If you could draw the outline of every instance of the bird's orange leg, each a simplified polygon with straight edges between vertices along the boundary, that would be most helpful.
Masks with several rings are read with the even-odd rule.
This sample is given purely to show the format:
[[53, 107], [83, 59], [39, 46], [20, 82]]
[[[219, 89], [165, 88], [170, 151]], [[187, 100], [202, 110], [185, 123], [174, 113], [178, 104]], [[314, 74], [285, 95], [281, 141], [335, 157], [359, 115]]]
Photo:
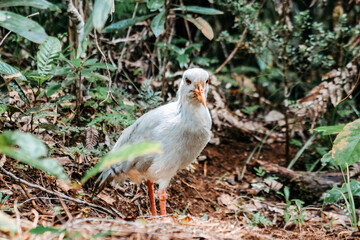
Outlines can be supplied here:
[[158, 194], [159, 194], [160, 206], [160, 211], [161, 215], [166, 215], [166, 206], [167, 194], [165, 189], [159, 189]]
[[150, 207], [152, 216], [156, 216], [157, 215], [156, 213], [156, 209], [154, 193], [154, 189], [153, 187], [154, 183], [148, 180], [147, 179], [148, 195], [149, 193], [150, 203]]

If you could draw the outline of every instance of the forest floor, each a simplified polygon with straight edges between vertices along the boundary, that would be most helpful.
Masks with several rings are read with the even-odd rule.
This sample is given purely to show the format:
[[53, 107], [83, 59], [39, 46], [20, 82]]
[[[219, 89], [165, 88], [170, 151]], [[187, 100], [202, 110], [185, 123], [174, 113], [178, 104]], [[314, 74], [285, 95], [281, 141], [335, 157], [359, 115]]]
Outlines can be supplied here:
[[[271, 187], [264, 183], [264, 179], [254, 173], [254, 163], [250, 162], [242, 179], [241, 172], [249, 155], [256, 145], [223, 138], [219, 145], [208, 145], [202, 153], [198, 163], [193, 164], [191, 168], [180, 171], [168, 187], [167, 216], [151, 217], [145, 183], [142, 183], [138, 190], [136, 185], [127, 183], [122, 186], [108, 187], [95, 198], [92, 198], [89, 185], [77, 190], [35, 169], [14, 167], [10, 159], [2, 160], [0, 164], [15, 175], [24, 180], [44, 187], [55, 192], [59, 192], [109, 209], [117, 209], [123, 217], [115, 217], [99, 209], [57, 197], [35, 188], [19, 183], [9, 176], [0, 174], [0, 191], [10, 196], [0, 208], [16, 220], [18, 234], [12, 236], [0, 230], [0, 239], [128, 239], [312, 239], [360, 239], [360, 234], [349, 231], [349, 224], [347, 215], [336, 206], [326, 206], [322, 215], [322, 201], [296, 211], [295, 204], [287, 205], [283, 197]], [[263, 145], [259, 159], [284, 166], [285, 158], [283, 144]], [[67, 171], [75, 180], [83, 165], [60, 157]], [[290, 213], [290, 220], [285, 223], [284, 212], [287, 208]], [[48, 228], [38, 229], [38, 235], [29, 232], [37, 226], [43, 226]], [[296, 224], [300, 212], [303, 219], [303, 224]], [[295, 154], [297, 149], [292, 149], [291, 153]]]

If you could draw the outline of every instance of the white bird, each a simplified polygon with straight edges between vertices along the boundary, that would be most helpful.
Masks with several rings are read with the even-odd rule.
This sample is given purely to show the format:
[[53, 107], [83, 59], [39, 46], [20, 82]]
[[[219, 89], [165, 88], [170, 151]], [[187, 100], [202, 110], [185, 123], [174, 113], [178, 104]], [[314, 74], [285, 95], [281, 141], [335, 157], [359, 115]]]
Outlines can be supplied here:
[[156, 213], [153, 183], [156, 182], [160, 185], [158, 191], [160, 206], [160, 211], [161, 215], [166, 215], [166, 201], [167, 197], [166, 190], [172, 177], [177, 173], [177, 171], [186, 167], [198, 157], [201, 152], [210, 140], [212, 123], [210, 114], [206, 104], [207, 96], [209, 88], [209, 76], [208, 72], [200, 68], [193, 68], [185, 71], [183, 75], [177, 95], [177, 100], [152, 110], [148, 112], [136, 120], [134, 124], [124, 130], [114, 147], [116, 149], [127, 143], [135, 144], [144, 141], [158, 141], [162, 143], [163, 154], [152, 154], [130, 160], [113, 165], [108, 169], [101, 173], [95, 184], [95, 188], [98, 192], [102, 190], [106, 184], [113, 180], [118, 181], [123, 181], [128, 178], [132, 181], [139, 184], [144, 179], [146, 179], [149, 193], [151, 212], [154, 217]]

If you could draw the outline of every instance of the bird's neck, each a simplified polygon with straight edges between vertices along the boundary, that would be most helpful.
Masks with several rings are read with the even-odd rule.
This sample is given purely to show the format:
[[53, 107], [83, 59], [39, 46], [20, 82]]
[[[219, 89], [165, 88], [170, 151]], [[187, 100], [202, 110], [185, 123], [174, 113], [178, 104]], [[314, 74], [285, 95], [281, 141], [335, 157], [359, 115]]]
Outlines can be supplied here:
[[182, 123], [184, 123], [191, 128], [197, 129], [202, 128], [210, 128], [211, 126], [211, 120], [209, 112], [207, 108], [203, 106], [200, 102], [197, 104], [191, 103], [187, 101], [182, 101], [179, 98], [178, 103], [178, 107], [181, 120]]

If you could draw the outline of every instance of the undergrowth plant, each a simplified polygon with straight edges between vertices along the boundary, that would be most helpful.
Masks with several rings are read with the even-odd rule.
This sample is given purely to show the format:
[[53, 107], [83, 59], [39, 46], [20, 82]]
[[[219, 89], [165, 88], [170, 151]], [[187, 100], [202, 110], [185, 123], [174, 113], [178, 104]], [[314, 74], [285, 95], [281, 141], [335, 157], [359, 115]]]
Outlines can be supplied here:
[[360, 197], [360, 183], [350, 177], [349, 167], [359, 161], [360, 157], [360, 118], [354, 121], [349, 123], [344, 126], [335, 126], [321, 127], [321, 132], [330, 133], [336, 132], [339, 128], [342, 129], [337, 135], [333, 143], [333, 147], [328, 153], [323, 156], [322, 161], [325, 164], [329, 164], [336, 165], [341, 171], [344, 178], [344, 182], [340, 188], [338, 186], [334, 185], [332, 189], [327, 192], [327, 195], [324, 200], [324, 204], [329, 203], [339, 202], [343, 201], [350, 219], [351, 226], [353, 231], [358, 231], [358, 217], [356, 213], [356, 207], [354, 199], [355, 196]]

